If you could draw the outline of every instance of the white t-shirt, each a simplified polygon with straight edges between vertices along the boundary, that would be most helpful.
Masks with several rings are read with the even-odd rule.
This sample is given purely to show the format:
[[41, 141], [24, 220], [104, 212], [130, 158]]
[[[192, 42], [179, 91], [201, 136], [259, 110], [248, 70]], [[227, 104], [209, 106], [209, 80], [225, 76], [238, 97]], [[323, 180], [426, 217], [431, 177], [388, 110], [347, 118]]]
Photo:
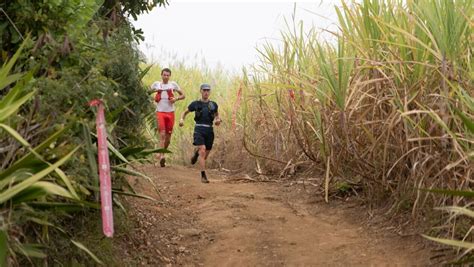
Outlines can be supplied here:
[[170, 103], [167, 90], [172, 90], [174, 94], [174, 92], [181, 92], [181, 90], [177, 83], [173, 81], [169, 81], [169, 82], [165, 84], [161, 82], [157, 81], [151, 85], [151, 89], [155, 91], [161, 90], [161, 100], [157, 103], [156, 104], [156, 111], [159, 112], [174, 112], [174, 104]]

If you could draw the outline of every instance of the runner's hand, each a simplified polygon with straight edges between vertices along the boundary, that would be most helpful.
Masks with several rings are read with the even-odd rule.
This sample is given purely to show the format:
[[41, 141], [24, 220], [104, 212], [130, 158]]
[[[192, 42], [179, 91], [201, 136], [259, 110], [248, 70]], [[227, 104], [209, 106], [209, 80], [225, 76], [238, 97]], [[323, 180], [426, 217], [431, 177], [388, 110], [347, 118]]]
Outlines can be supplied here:
[[184, 125], [184, 120], [182, 119], [180, 119], [179, 124], [180, 127], [183, 127]]
[[173, 104], [176, 102], [176, 98], [172, 97], [174, 98], [170, 98], [169, 101], [172, 105]]
[[221, 124], [221, 119], [220, 118], [215, 121], [215, 125], [218, 126]]

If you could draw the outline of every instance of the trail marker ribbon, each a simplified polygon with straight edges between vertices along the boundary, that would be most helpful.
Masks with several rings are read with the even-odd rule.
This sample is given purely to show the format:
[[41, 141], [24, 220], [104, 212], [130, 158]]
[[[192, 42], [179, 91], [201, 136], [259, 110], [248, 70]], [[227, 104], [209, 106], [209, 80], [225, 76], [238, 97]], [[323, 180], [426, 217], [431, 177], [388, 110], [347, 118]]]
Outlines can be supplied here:
[[240, 105], [241, 99], [242, 89], [242, 85], [241, 83], [239, 89], [237, 92], [236, 100], [234, 106], [232, 117], [232, 128], [235, 133], [236, 127], [237, 115], [238, 109]]
[[89, 102], [89, 106], [97, 106], [96, 128], [97, 130], [98, 157], [100, 184], [100, 196], [102, 219], [102, 226], [104, 235], [108, 237], [112, 237], [114, 232], [113, 213], [110, 168], [110, 164], [107, 143], [107, 134], [105, 122], [104, 105], [102, 101], [98, 99], [95, 99]]

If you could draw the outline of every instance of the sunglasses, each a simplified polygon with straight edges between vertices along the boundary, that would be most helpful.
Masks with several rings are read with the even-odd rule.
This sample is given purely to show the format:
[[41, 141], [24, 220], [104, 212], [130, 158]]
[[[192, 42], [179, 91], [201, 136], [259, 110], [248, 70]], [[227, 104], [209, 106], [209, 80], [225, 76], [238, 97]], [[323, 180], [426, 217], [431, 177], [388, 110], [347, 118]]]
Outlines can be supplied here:
[[210, 92], [210, 89], [201, 89], [203, 90], [201, 91]]

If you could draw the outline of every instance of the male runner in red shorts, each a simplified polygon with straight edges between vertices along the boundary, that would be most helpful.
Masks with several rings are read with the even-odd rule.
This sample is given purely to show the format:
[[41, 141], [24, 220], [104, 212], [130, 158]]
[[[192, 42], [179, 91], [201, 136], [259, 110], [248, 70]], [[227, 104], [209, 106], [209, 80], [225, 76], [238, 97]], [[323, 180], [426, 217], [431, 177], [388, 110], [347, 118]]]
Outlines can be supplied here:
[[[160, 140], [161, 148], [167, 149], [170, 143], [171, 136], [173, 129], [175, 118], [174, 110], [175, 112], [174, 104], [176, 101], [185, 99], [185, 96], [183, 92], [176, 82], [169, 80], [171, 75], [171, 70], [165, 67], [161, 72], [162, 82], [156, 81], [151, 86], [152, 91], [157, 93], [155, 97], [156, 107], [156, 116], [158, 125], [158, 129], [160, 134]], [[160, 154], [160, 166], [165, 168], [165, 158], [164, 154]], [[180, 96], [175, 97], [173, 93], [178, 93]]]

